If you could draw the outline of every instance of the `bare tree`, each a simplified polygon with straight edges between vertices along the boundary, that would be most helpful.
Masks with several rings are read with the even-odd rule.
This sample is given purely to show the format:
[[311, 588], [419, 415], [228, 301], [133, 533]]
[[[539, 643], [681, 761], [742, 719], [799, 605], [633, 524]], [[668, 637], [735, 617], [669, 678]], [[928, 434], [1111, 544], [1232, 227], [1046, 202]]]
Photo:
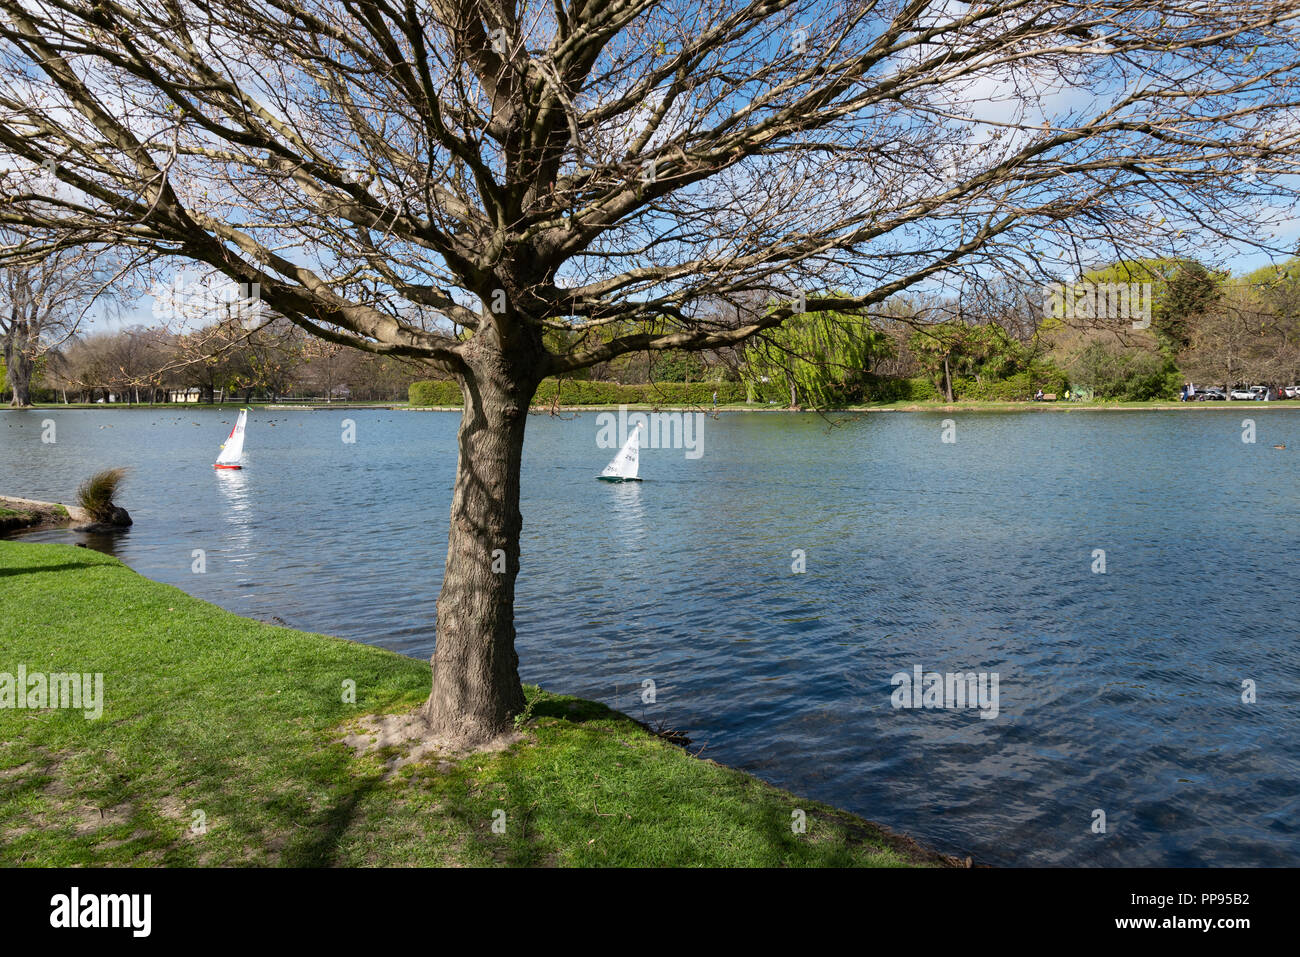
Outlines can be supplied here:
[[95, 302], [110, 308], [118, 304], [117, 276], [111, 267], [112, 254], [101, 248], [75, 247], [23, 254], [25, 244], [11, 235], [10, 258], [0, 260], [0, 337], [6, 369], [6, 384], [12, 393], [10, 403], [13, 408], [31, 405], [31, 384], [34, 367], [39, 359], [55, 350], [72, 336]]
[[1179, 356], [1181, 369], [1194, 380], [1227, 386], [1258, 384], [1293, 385], [1300, 366], [1300, 318], [1288, 311], [1277, 311], [1277, 302], [1271, 302], [1256, 289], [1245, 283], [1229, 283], [1222, 298], [1211, 305], [1192, 325], [1189, 345]]
[[[1277, 200], [1295, 163], [1296, 0], [1105, 2], [870, 0], [547, 0], [206, 0], [0, 0], [0, 142], [14, 157], [0, 223], [57, 230], [63, 245], [99, 240], [204, 263], [259, 294], [278, 313], [326, 341], [423, 360], [460, 382], [465, 400], [427, 717], [431, 734], [470, 745], [501, 733], [524, 704], [514, 646], [514, 600], [520, 541], [519, 474], [528, 406], [539, 382], [635, 351], [724, 349], [807, 309], [868, 310], [895, 294], [958, 269], [1039, 268], [1104, 247], [1165, 253], [1196, 236], [1268, 243], [1258, 201]], [[40, 192], [18, 182], [43, 167], [60, 186]], [[763, 303], [728, 316], [706, 302]], [[546, 348], [548, 330], [565, 331], [563, 351]]]
[[94, 402], [98, 391], [103, 390], [105, 400], [123, 388], [122, 377], [117, 368], [117, 344], [118, 332], [100, 331], [78, 336], [69, 341], [63, 352], [58, 371], [58, 383], [65, 391], [69, 388], [76, 390], [85, 400]]

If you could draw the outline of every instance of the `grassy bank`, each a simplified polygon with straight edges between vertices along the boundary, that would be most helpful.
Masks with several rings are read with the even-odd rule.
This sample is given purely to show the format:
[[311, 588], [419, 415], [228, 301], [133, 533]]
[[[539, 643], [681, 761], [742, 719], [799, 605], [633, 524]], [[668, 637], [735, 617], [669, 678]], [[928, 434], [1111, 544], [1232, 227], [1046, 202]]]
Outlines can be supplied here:
[[[1300, 401], [1253, 402], [1244, 401], [1183, 403], [1174, 400], [1055, 402], [969, 400], [946, 403], [940, 400], [867, 403], [821, 410], [806, 409], [802, 411], [845, 412], [937, 412], [946, 411], [969, 412], [1056, 412], [1166, 410], [1271, 410], [1300, 409]], [[243, 403], [130, 405], [126, 404], [38, 404], [25, 410], [0, 410], [21, 412], [93, 409], [103, 410], [178, 411], [202, 409], [232, 411], [245, 407], [276, 412], [297, 410], [308, 411], [378, 408], [400, 411], [462, 411], [458, 405], [408, 405], [399, 401], [342, 403], [312, 405], [268, 403], [258, 401], [248, 405]], [[698, 403], [652, 402], [562, 404], [557, 409], [564, 412], [617, 410], [621, 407], [641, 411], [666, 410], [709, 411], [716, 407], [707, 399]], [[718, 402], [717, 411], [790, 412], [785, 406], [738, 402]], [[536, 403], [533, 412], [544, 413], [551, 409], [550, 403]]]
[[231, 400], [211, 403], [126, 403], [81, 403], [41, 402], [19, 409], [0, 407], [0, 411], [24, 412], [70, 410], [132, 410], [159, 411], [213, 409], [227, 411], [236, 411], [243, 408], [308, 409], [386, 408], [404, 404], [403, 400], [369, 401], [340, 400], [334, 403], [318, 402], [287, 402], [280, 400], [273, 402], [260, 399], [249, 403]]
[[1228, 409], [1236, 412], [1266, 409], [1300, 409], [1300, 402], [1290, 401], [1267, 402], [1235, 401], [1207, 402], [1180, 402], [1176, 400], [1114, 401], [996, 401], [970, 400], [951, 403], [939, 401], [877, 403], [845, 407], [838, 411], [947, 411], [970, 412], [1065, 412], [1154, 410], [1207, 411]]
[[[0, 495], [0, 533], [23, 529], [54, 527], [70, 524], [73, 518], [67, 507], [57, 503], [40, 502], [26, 499], [15, 499]], [[85, 515], [79, 509], [76, 517], [84, 519]]]
[[[1184, 403], [1166, 400], [1131, 402], [1108, 401], [1068, 402], [994, 401], [970, 400], [951, 403], [939, 401], [906, 401], [873, 403], [823, 409], [803, 408], [803, 412], [839, 413], [844, 412], [955, 412], [965, 413], [986, 412], [1076, 412], [1160, 410], [1256, 412], [1262, 410], [1300, 409], [1300, 402], [1292, 401], [1267, 402], [1200, 402]], [[720, 403], [715, 407], [709, 402], [694, 405], [637, 403], [621, 405], [596, 404], [586, 405], [560, 405], [556, 411], [569, 412], [589, 412], [616, 411], [620, 408], [636, 411], [664, 410], [738, 412], [771, 413], [791, 413], [787, 407], [752, 403]], [[460, 406], [397, 406], [399, 411], [460, 411]], [[542, 413], [549, 411], [551, 407], [534, 405], [533, 412]]]
[[[528, 688], [531, 710], [518, 742], [503, 752], [415, 762], [389, 772], [390, 753], [357, 754], [339, 741], [362, 715], [411, 709], [427, 694], [428, 664], [362, 644], [267, 625], [234, 615], [137, 574], [108, 556], [72, 546], [0, 542], [0, 673], [103, 673], [103, 717], [88, 721], [81, 710], [0, 708], [0, 865], [641, 865], [800, 866], [937, 864], [938, 858], [847, 813], [789, 795], [741, 772], [696, 758], [601, 705]], [[790, 816], [798, 808], [807, 814], [807, 832], [793, 834]], [[356, 704], [344, 703], [344, 682], [355, 681]], [[505, 811], [505, 834], [493, 833], [493, 814]]]

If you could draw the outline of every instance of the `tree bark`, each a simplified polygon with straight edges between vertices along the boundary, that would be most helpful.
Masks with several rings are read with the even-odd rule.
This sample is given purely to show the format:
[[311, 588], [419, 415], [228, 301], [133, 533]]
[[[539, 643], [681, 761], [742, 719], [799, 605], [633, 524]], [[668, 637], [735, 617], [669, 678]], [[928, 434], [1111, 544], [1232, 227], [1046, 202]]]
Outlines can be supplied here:
[[17, 408], [30, 406], [30, 382], [33, 363], [28, 353], [28, 337], [26, 331], [26, 322], [16, 319], [4, 340], [4, 357], [6, 369], [6, 380], [12, 392], [10, 406]]
[[511, 730], [513, 717], [525, 707], [515, 647], [514, 602], [522, 518], [519, 507], [520, 471], [528, 408], [537, 385], [535, 360], [510, 361], [499, 353], [480, 349], [477, 356], [467, 357], [467, 370], [460, 376], [464, 405], [458, 437], [459, 457], [451, 509], [448, 550], [441, 591], [437, 603], [436, 649], [432, 659], [432, 691], [423, 709], [433, 735], [462, 747], [478, 746]]

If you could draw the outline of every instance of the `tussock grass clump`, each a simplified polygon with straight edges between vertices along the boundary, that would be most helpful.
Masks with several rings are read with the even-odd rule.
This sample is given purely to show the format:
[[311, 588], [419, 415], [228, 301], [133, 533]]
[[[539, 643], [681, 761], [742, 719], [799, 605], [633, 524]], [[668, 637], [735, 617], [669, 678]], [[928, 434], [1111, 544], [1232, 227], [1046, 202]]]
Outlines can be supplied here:
[[126, 473], [125, 468], [113, 468], [100, 471], [89, 478], [80, 486], [77, 493], [78, 503], [95, 522], [108, 522], [113, 519], [115, 512], [114, 496]]

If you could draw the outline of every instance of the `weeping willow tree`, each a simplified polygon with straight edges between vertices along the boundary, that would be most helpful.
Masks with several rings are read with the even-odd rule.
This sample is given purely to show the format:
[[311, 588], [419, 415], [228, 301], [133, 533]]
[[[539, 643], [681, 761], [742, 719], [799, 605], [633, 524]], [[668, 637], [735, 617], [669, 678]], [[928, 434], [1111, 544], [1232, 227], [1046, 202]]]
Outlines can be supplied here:
[[862, 384], [876, 360], [890, 356], [892, 351], [885, 333], [872, 328], [868, 318], [831, 311], [798, 313], [777, 329], [753, 341], [745, 352], [741, 376], [751, 394], [764, 394], [778, 388], [788, 396], [791, 408], [804, 405], [819, 407], [836, 405], [860, 397]]

